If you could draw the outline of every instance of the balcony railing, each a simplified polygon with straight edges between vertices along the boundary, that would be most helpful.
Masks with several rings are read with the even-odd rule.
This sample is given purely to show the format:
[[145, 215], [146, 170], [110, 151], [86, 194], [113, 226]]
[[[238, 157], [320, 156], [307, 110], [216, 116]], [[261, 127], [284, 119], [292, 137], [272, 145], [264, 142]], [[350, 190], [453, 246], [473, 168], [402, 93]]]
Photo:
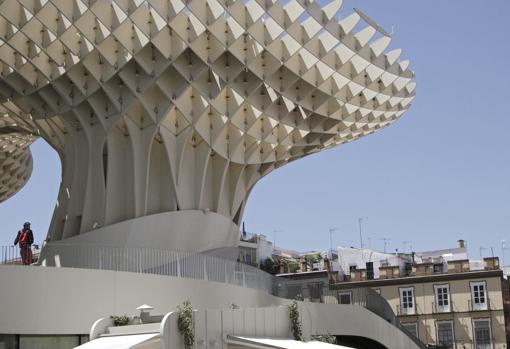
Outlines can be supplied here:
[[491, 304], [491, 302], [489, 298], [485, 298], [486, 302], [484, 303], [474, 303], [471, 299], [467, 301], [468, 303], [468, 307], [469, 311], [488, 311], [493, 310]]
[[413, 315], [417, 315], [418, 312], [417, 307], [416, 303], [414, 308], [403, 308], [399, 303], [397, 306], [397, 314], [398, 316]]
[[451, 297], [447, 306], [440, 306], [436, 303], [438, 302], [433, 301], [431, 305], [432, 305], [431, 309], [433, 310], [433, 313], [449, 313], [453, 312], [453, 303]]
[[0, 249], [0, 263], [3, 264], [21, 264], [21, 260], [20, 251], [19, 247], [15, 246], [1, 246]]
[[274, 294], [273, 288], [276, 284], [275, 277], [256, 268], [242, 263], [203, 254], [135, 247], [126, 247], [68, 244], [47, 244], [42, 251], [38, 265], [45, 266], [80, 268], [152, 274], [219, 282], [236, 285], [265, 291]]
[[[0, 246], [0, 264], [21, 265], [22, 263], [19, 246], [9, 245], [11, 246]], [[32, 263], [36, 263], [38, 259], [39, 254], [39, 250], [38, 245], [33, 244], [32, 247]]]

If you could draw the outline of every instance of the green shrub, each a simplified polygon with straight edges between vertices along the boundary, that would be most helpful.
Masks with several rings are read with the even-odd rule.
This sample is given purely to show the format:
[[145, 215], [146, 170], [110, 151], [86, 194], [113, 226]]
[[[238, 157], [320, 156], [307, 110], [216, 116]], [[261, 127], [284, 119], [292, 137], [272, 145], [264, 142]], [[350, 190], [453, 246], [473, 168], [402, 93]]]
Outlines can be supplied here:
[[184, 340], [184, 345], [185, 349], [189, 349], [193, 348], [195, 340], [193, 330], [193, 308], [190, 301], [185, 301], [182, 306], [178, 306], [178, 329]]
[[289, 304], [288, 309], [289, 317], [291, 324], [291, 328], [294, 339], [298, 341], [303, 341], [302, 328], [302, 324], [301, 324], [299, 312], [297, 300], [293, 300], [291, 304]]
[[279, 270], [278, 265], [279, 264], [272, 259], [273, 258], [267, 257], [260, 265], [260, 269], [268, 273], [273, 275], [277, 274]]
[[115, 326], [127, 326], [130, 320], [128, 316], [127, 315], [117, 316], [113, 316], [113, 315], [109, 317], [113, 320]]

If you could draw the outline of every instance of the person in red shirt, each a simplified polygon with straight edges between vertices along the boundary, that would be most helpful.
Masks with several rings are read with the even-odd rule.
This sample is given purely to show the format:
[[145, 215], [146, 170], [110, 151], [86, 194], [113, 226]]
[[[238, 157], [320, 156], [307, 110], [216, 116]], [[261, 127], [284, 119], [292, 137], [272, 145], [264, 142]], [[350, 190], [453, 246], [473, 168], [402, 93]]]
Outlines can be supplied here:
[[30, 265], [32, 262], [32, 255], [31, 246], [33, 243], [33, 233], [30, 227], [30, 222], [25, 222], [22, 230], [18, 231], [17, 236], [14, 242], [14, 246], [19, 243], [21, 257], [23, 265]]

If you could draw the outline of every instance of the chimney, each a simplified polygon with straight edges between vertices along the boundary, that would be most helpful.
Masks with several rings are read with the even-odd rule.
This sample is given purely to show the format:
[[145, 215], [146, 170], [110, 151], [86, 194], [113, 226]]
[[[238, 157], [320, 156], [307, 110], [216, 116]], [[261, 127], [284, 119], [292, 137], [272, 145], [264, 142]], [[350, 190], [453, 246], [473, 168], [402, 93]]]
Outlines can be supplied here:
[[466, 246], [465, 240], [461, 239], [460, 238], [457, 242], [458, 246], [458, 248], [465, 248]]

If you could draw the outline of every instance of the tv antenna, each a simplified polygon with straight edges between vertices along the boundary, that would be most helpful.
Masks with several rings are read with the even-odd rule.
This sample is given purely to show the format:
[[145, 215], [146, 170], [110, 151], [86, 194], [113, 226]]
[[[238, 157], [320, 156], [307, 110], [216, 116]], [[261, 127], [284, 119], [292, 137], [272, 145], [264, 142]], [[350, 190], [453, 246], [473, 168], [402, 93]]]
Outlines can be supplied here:
[[502, 265], [504, 268], [505, 264], [505, 252], [509, 250], [508, 245], [507, 247], [507, 242], [504, 238], [503, 240], [501, 240], [502, 259]]
[[482, 254], [483, 256], [483, 250], [487, 250], [487, 248], [482, 246], [480, 246], [479, 251], [480, 255], [480, 259], [483, 259]]
[[363, 249], [363, 245], [362, 230], [362, 222], [367, 219], [369, 218], [367, 217], [362, 217], [358, 218], [359, 231], [360, 243], [360, 248]]
[[382, 238], [378, 239], [383, 241], [383, 246], [384, 246], [383, 250], [385, 254], [387, 251], [387, 246], [389, 243], [387, 242], [392, 240], [389, 238], [384, 237]]
[[410, 252], [412, 252], [412, 241], [408, 240], [404, 241], [403, 242], [403, 251], [401, 252], [406, 253], [406, 248], [409, 244], [410, 248]]

